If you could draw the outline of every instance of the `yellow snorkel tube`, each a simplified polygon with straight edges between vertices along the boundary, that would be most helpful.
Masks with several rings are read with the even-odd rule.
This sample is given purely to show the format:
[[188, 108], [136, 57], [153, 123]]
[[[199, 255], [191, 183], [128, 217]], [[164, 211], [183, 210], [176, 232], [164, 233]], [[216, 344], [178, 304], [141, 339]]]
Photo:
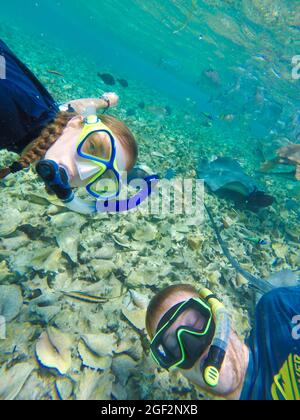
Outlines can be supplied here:
[[200, 292], [200, 297], [207, 301], [211, 307], [215, 319], [216, 329], [213, 341], [209, 351], [208, 357], [205, 362], [203, 369], [203, 377], [205, 382], [209, 387], [214, 388], [218, 386], [220, 378], [220, 373], [226, 354], [228, 347], [231, 328], [231, 324], [229, 315], [225, 307], [211, 291], [207, 289], [202, 289]]

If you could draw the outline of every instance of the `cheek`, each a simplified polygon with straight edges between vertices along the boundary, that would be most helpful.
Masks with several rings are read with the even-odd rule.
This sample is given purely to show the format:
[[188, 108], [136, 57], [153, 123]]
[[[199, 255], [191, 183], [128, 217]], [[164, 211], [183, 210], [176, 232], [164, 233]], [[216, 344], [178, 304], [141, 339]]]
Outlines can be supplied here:
[[116, 143], [117, 159], [118, 167], [120, 171], [126, 171], [129, 166], [130, 160], [129, 154], [128, 153], [121, 144], [117, 141]]
[[50, 148], [46, 154], [45, 158], [47, 159], [54, 160], [58, 164], [63, 166], [67, 169], [72, 180], [78, 175], [75, 163], [76, 153], [76, 141], [74, 141], [74, 136], [67, 133], [58, 139], [56, 143]]

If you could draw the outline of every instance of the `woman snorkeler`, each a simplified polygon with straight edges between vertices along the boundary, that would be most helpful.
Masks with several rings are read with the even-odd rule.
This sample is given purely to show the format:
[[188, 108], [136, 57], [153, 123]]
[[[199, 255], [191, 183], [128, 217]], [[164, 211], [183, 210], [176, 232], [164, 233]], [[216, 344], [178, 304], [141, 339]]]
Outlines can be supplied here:
[[[138, 157], [138, 146], [132, 133], [124, 123], [109, 115], [97, 116], [101, 111], [117, 106], [119, 99], [115, 93], [108, 93], [97, 99], [81, 99], [59, 106], [40, 82], [0, 39], [0, 54], [2, 66], [0, 81], [0, 148], [21, 154], [20, 159], [9, 166], [0, 170], [0, 178], [4, 178], [10, 174], [20, 171], [35, 163], [37, 172], [45, 183], [48, 191], [56, 194], [71, 210], [86, 214], [98, 212], [119, 212], [129, 210], [137, 206], [148, 197], [152, 189], [152, 183], [157, 177], [146, 176], [138, 194], [129, 200], [120, 200], [121, 186], [124, 172], [129, 172], [133, 169]], [[77, 187], [85, 187], [93, 201], [84, 201], [75, 196], [73, 189]]]

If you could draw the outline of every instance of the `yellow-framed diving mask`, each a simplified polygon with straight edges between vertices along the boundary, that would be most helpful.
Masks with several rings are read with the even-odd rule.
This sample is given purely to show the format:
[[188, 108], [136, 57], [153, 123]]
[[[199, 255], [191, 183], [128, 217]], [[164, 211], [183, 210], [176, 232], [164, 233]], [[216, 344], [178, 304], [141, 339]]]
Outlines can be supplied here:
[[[101, 119], [96, 114], [85, 117], [85, 124], [77, 141], [77, 147], [76, 166], [80, 177], [82, 181], [88, 180], [86, 187], [87, 192], [92, 196], [98, 200], [108, 200], [116, 198], [120, 195], [121, 185], [121, 177], [117, 162], [117, 156], [116, 141], [112, 131], [106, 125], [102, 123]], [[95, 134], [102, 134], [101, 138], [95, 140]]]

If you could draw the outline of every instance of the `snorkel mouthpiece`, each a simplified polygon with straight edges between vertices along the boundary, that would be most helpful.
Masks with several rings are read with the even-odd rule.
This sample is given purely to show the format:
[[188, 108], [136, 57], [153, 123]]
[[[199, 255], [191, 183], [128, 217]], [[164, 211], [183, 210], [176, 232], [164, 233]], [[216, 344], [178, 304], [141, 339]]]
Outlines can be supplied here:
[[55, 162], [50, 160], [42, 160], [37, 164], [36, 169], [37, 173], [43, 180], [48, 188], [53, 191], [58, 198], [64, 202], [67, 203], [74, 199], [74, 195], [69, 182], [69, 177], [66, 170]]
[[111, 200], [103, 201], [99, 200], [90, 202], [86, 202], [75, 196], [70, 185], [68, 173], [67, 173], [66, 169], [58, 165], [55, 161], [47, 160], [42, 160], [37, 164], [36, 169], [37, 173], [42, 179], [47, 187], [72, 211], [87, 215], [99, 213], [119, 213], [131, 211], [142, 204], [152, 193], [159, 180], [159, 177], [155, 175], [145, 177], [144, 182], [144, 187], [134, 196], [128, 199], [120, 200]]

